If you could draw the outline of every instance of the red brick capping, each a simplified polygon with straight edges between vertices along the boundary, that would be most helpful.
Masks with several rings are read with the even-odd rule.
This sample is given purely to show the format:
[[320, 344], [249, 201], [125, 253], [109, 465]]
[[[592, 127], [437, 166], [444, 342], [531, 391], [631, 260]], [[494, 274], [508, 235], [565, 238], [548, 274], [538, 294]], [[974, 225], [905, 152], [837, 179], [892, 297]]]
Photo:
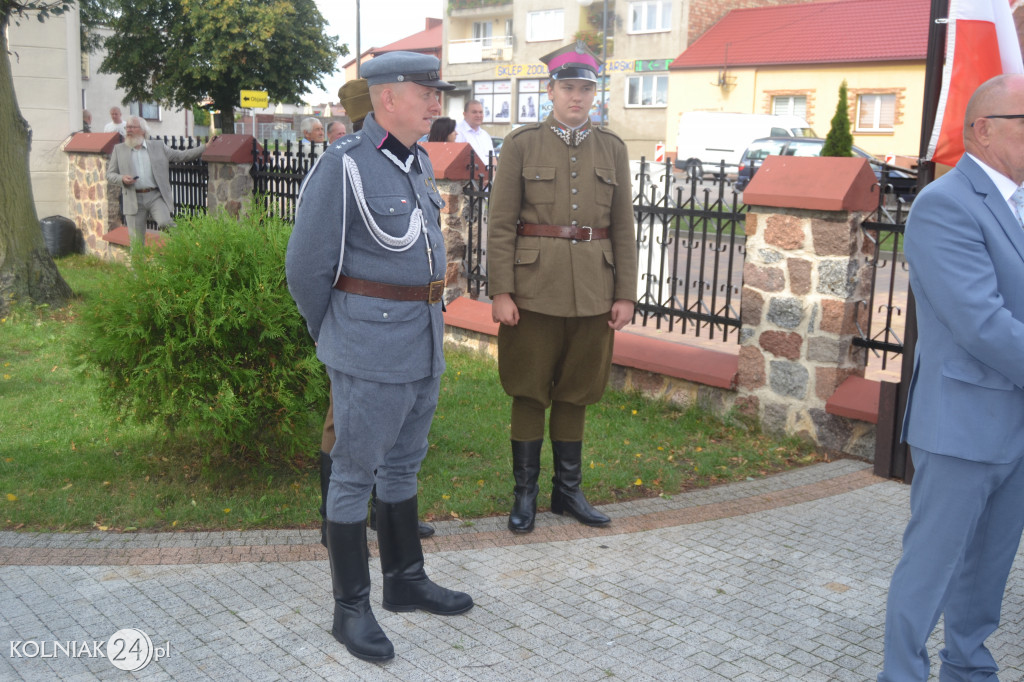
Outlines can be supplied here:
[[[471, 178], [469, 169], [470, 159], [473, 152], [470, 143], [464, 143], [428, 142], [421, 145], [426, 151], [433, 167], [436, 180], [467, 180]], [[477, 157], [476, 168], [477, 174], [486, 173], [486, 160], [482, 161]]]
[[[203, 160], [209, 163], [252, 164], [253, 160], [253, 136], [246, 134], [222, 134], [208, 144], [202, 156]], [[262, 151], [262, 147], [257, 143], [257, 150]]]
[[[113, 244], [127, 247], [130, 242], [130, 235], [127, 226], [120, 226], [103, 235], [102, 239]], [[166, 235], [162, 231], [147, 229], [145, 239], [146, 246], [158, 245], [156, 246], [162, 246]]]
[[826, 412], [832, 414], [871, 423], [877, 424], [878, 419], [880, 388], [880, 382], [863, 378], [859, 376], [851, 376], [843, 381], [832, 396], [826, 402]]
[[877, 181], [866, 159], [859, 157], [798, 157], [770, 156], [765, 159], [760, 168], [743, 193], [743, 201], [749, 205], [833, 211], [869, 211], [877, 208], [878, 200], [876, 185]]
[[70, 153], [92, 153], [109, 155], [112, 151], [113, 147], [121, 141], [121, 134], [116, 132], [108, 133], [86, 133], [80, 132], [73, 135], [71, 139], [64, 148], [64, 151]]
[[[630, 367], [719, 388], [731, 389], [735, 387], [738, 364], [738, 357], [734, 355], [660, 340], [626, 332], [616, 332], [613, 364]], [[497, 335], [498, 325], [491, 320], [490, 303], [461, 297], [448, 304], [444, 319], [447, 325], [489, 335]]]

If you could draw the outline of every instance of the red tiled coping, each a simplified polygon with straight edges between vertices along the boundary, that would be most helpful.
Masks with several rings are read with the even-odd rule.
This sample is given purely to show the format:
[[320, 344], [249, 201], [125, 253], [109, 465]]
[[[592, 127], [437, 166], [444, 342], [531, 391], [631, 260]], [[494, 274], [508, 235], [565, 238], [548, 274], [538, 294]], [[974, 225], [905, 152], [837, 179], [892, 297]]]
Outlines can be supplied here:
[[[625, 332], [616, 333], [613, 364], [634, 368], [715, 387], [729, 389], [734, 388], [739, 356], [660, 340]], [[497, 335], [499, 325], [491, 320], [490, 304], [462, 297], [446, 305], [445, 323], [451, 326], [493, 336]]]
[[[125, 226], [120, 226], [103, 235], [102, 239], [116, 245], [128, 246], [130, 241], [129, 229]], [[147, 229], [145, 240], [146, 245], [162, 245], [165, 237], [163, 232], [156, 230]]]
[[858, 376], [851, 376], [846, 379], [826, 402], [826, 412], [836, 415], [871, 423], [877, 424], [879, 407], [880, 385], [878, 381], [866, 379]]

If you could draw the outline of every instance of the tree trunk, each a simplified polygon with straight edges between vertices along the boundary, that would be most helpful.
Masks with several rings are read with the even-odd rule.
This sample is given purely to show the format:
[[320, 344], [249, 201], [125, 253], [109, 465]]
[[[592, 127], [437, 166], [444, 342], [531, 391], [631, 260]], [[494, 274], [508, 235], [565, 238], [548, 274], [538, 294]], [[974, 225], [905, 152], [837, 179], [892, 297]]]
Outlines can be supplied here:
[[6, 31], [0, 29], [0, 317], [6, 316], [13, 301], [31, 301], [38, 304], [62, 305], [73, 293], [60, 274], [45, 244], [35, 207], [31, 184], [29, 159], [30, 139], [28, 125], [20, 113], [14, 88]]

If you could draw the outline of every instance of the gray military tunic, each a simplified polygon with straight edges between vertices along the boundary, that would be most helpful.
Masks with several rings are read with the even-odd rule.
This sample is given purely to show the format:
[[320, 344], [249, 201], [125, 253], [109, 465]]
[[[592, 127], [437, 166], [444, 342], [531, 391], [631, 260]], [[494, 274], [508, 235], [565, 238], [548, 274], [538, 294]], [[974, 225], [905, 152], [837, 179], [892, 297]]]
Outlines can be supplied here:
[[[417, 144], [409, 151], [378, 124], [371, 113], [359, 133], [338, 139], [320, 158], [303, 183], [285, 264], [288, 286], [331, 379], [337, 441], [331, 453], [333, 465], [327, 505], [328, 521], [347, 524], [364, 519], [371, 486], [376, 482], [381, 501], [397, 503], [416, 495], [416, 475], [427, 450], [427, 437], [437, 401], [440, 377], [444, 370], [442, 304], [423, 301], [397, 301], [354, 294], [333, 289], [340, 267], [344, 276], [399, 285], [425, 285], [445, 278], [446, 256], [438, 218], [443, 205], [428, 156]], [[418, 208], [423, 214], [420, 232], [409, 227]], [[346, 158], [356, 166], [358, 179], [346, 172]]]

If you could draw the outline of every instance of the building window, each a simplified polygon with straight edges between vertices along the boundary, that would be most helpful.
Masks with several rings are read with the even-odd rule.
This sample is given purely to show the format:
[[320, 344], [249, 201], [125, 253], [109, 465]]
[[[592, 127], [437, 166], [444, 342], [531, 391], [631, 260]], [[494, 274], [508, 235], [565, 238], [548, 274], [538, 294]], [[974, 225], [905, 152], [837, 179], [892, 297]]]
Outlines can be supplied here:
[[552, 110], [552, 106], [547, 94], [548, 79], [519, 79], [517, 83], [518, 89], [516, 111], [516, 119], [518, 123], [531, 123], [545, 120]]
[[630, 2], [630, 33], [660, 32], [671, 30], [671, 8], [672, 4], [670, 0], [654, 0], [656, 1]]
[[511, 81], [507, 80], [500, 81], [475, 81], [473, 87], [473, 99], [481, 103], [484, 113], [483, 123], [511, 123], [512, 97]]
[[856, 130], [863, 132], [893, 132], [896, 116], [896, 95], [891, 93], [881, 94], [862, 94], [857, 97], [857, 113]]
[[133, 116], [140, 116], [147, 120], [160, 121], [160, 108], [159, 104], [150, 102], [131, 102], [129, 105], [129, 113]]
[[786, 96], [774, 96], [772, 99], [772, 114], [777, 115], [784, 115], [795, 116], [806, 120], [807, 114], [807, 96], [788, 95]]
[[483, 22], [473, 22], [473, 37], [475, 41], [480, 41], [483, 47], [491, 47], [492, 29], [492, 22], [488, 21]]
[[641, 107], [662, 107], [667, 106], [668, 74], [664, 75], [652, 75], [634, 76], [627, 78], [626, 99], [626, 106]]
[[564, 40], [564, 10], [559, 9], [534, 12], [527, 13], [527, 41], [533, 42], [541, 41]]

